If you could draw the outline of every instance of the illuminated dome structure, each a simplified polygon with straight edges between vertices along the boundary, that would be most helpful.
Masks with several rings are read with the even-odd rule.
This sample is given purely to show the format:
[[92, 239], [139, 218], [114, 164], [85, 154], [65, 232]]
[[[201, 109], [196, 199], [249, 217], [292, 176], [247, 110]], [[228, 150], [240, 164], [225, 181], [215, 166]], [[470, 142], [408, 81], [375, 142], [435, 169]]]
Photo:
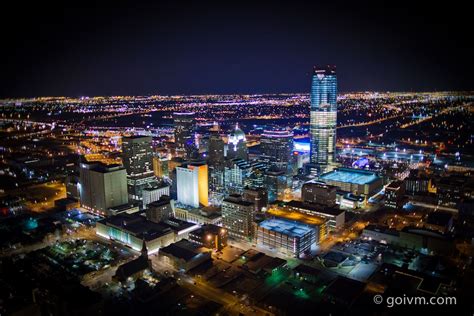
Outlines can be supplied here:
[[246, 137], [244, 132], [239, 128], [238, 123], [228, 136], [228, 140], [227, 157], [229, 159], [239, 158], [244, 160], [248, 160], [248, 153]]

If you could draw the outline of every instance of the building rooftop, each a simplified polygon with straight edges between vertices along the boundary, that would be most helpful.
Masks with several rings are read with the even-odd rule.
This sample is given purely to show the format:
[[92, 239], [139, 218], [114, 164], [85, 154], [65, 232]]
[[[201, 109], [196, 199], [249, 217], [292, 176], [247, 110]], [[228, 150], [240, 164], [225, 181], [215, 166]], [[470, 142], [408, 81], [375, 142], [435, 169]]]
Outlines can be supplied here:
[[322, 174], [319, 178], [322, 180], [328, 180], [358, 184], [360, 185], [369, 184], [381, 178], [375, 173], [375, 172], [357, 169], [343, 168], [339, 168], [330, 172]]
[[170, 245], [160, 249], [160, 252], [168, 254], [180, 259], [182, 259], [186, 261], [190, 261], [192, 259], [196, 256], [202, 254], [199, 250], [200, 247], [186, 239], [183, 239]]
[[339, 302], [343, 302], [347, 304], [351, 303], [360, 295], [361, 295], [365, 288], [366, 284], [362, 282], [344, 277], [340, 276], [326, 288], [325, 295], [331, 297], [336, 298]]
[[223, 202], [226, 202], [240, 205], [245, 206], [250, 206], [254, 204], [254, 203], [249, 202], [245, 201], [242, 200], [242, 196], [237, 194], [232, 194], [223, 200]]
[[148, 208], [153, 207], [158, 207], [166, 205], [171, 204], [171, 200], [172, 201], [170, 197], [166, 195], [162, 195], [159, 200], [155, 201], [152, 202], [148, 204]]
[[367, 231], [372, 231], [385, 234], [396, 236], [399, 236], [399, 232], [398, 231], [394, 229], [390, 229], [388, 226], [372, 224], [370, 224], [363, 229]]
[[314, 228], [306, 224], [300, 223], [295, 221], [291, 221], [286, 219], [276, 218], [268, 219], [263, 221], [258, 224], [259, 226], [271, 231], [277, 232], [292, 237], [301, 238], [307, 234], [313, 232]]
[[292, 211], [288, 211], [276, 208], [271, 208], [266, 212], [267, 216], [275, 216], [273, 217], [283, 218], [288, 220], [300, 222], [309, 225], [322, 225], [325, 221], [324, 219], [319, 217], [298, 212]]
[[144, 270], [149, 268], [150, 264], [147, 257], [141, 256], [139, 256], [139, 257], [135, 259], [123, 264], [118, 267], [115, 276], [121, 280], [125, 280], [136, 273]]
[[337, 189], [337, 186], [334, 186], [326, 183], [322, 181], [315, 180], [311, 180], [303, 184], [303, 187], [307, 186], [311, 186], [320, 188], [331, 189]]
[[306, 203], [299, 201], [293, 200], [287, 203], [286, 202], [286, 206], [293, 208], [302, 209], [310, 211], [333, 216], [337, 216], [345, 212], [345, 210], [340, 209], [336, 207], [326, 207], [321, 205]]
[[225, 232], [226, 231], [225, 228], [216, 225], [210, 224], [206, 224], [193, 231], [192, 234], [197, 235], [202, 235], [210, 233], [217, 235], [217, 234], [221, 233], [221, 231]]
[[395, 190], [399, 189], [404, 183], [403, 182], [399, 180], [394, 180], [396, 181], [393, 181], [389, 184], [386, 186], [386, 190], [388, 189]]
[[107, 218], [100, 221], [100, 222], [113, 227], [126, 231], [135, 236], [142, 239], [147, 240], [152, 240], [159, 237], [167, 234], [173, 232], [169, 225], [148, 221], [145, 217], [135, 213], [130, 214], [126, 213], [120, 213], [120, 214], [113, 216]]
[[294, 268], [293, 271], [295, 271], [297, 273], [306, 274], [316, 276], [320, 275], [322, 272], [321, 270], [304, 264], [300, 264]]
[[171, 230], [175, 231], [178, 235], [187, 232], [191, 231], [195, 229], [199, 228], [199, 225], [175, 218], [170, 218], [166, 220], [161, 222], [160, 223], [160, 224], [171, 229]]

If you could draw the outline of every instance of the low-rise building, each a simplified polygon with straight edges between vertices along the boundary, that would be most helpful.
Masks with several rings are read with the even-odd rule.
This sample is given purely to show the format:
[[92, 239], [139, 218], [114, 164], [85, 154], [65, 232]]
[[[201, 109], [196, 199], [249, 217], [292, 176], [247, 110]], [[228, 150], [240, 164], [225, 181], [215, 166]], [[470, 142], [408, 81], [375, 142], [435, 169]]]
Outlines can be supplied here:
[[186, 206], [181, 204], [177, 204], [175, 208], [175, 217], [185, 221], [202, 225], [209, 224], [220, 226], [222, 225], [222, 219], [221, 210], [219, 207], [207, 206], [209, 207], [194, 208]]
[[130, 214], [134, 213], [139, 212], [139, 208], [138, 204], [124, 204], [118, 206], [109, 208], [107, 211], [107, 216], [112, 216], [117, 215], [121, 213], [126, 213]]
[[122, 213], [114, 216], [109, 217], [96, 223], [96, 232], [99, 236], [119, 242], [137, 251], [141, 251], [143, 242], [145, 242], [150, 255], [151, 254], [157, 252], [161, 248], [175, 241], [175, 232], [170, 228], [166, 226], [146, 220], [146, 218], [142, 216], [133, 214], [126, 214]]
[[311, 249], [311, 245], [319, 243], [320, 231], [320, 225], [314, 225], [306, 223], [302, 221], [292, 221], [285, 218], [279, 218], [275, 217], [263, 221], [256, 224], [256, 238], [257, 244], [267, 247], [286, 256], [295, 257], [299, 257]]
[[171, 243], [186, 237], [189, 232], [199, 228], [199, 225], [186, 222], [173, 218], [157, 223], [146, 219], [145, 216], [135, 213], [132, 214], [122, 213], [96, 222], [96, 233], [100, 236], [115, 241], [119, 242], [137, 251], [141, 250], [144, 241], [149, 254], [156, 253], [159, 249], [168, 245]]
[[210, 224], [206, 224], [200, 228], [189, 233], [189, 241], [193, 242], [202, 247], [205, 247], [211, 249], [220, 250], [226, 246], [227, 246], [228, 233], [225, 228]]
[[356, 195], [363, 195], [370, 197], [380, 191], [383, 185], [383, 179], [374, 172], [372, 171], [358, 169], [344, 168], [338, 168], [323, 174], [318, 179], [328, 184], [336, 186], [345, 191], [350, 192]]
[[186, 239], [181, 240], [161, 249], [160, 250], [160, 254], [163, 258], [165, 262], [171, 265], [177, 269], [181, 271], [188, 271], [210, 260], [211, 260], [211, 252], [202, 248]]
[[429, 213], [427, 217], [425, 222], [424, 227], [430, 230], [437, 231], [443, 234], [447, 233], [453, 229], [453, 224], [454, 218], [452, 213], [440, 211], [436, 211]]
[[313, 215], [319, 217], [327, 219], [327, 229], [331, 231], [340, 229], [344, 226], [345, 220], [345, 210], [341, 209], [337, 207], [323, 207], [318, 205], [305, 203], [301, 201], [293, 200], [285, 204], [288, 210], [301, 212], [309, 215]]
[[336, 205], [336, 195], [337, 187], [335, 186], [326, 184], [325, 182], [312, 180], [314, 181], [306, 182], [302, 187], [302, 194], [301, 192], [302, 201], [306, 203], [318, 204], [331, 207]]
[[449, 237], [436, 231], [429, 230], [424, 228], [406, 227], [399, 231], [393, 230], [383, 226], [369, 225], [363, 230], [362, 237], [397, 246], [415, 250], [425, 253], [434, 253], [448, 255], [452, 254], [455, 249], [453, 246], [453, 240]]
[[148, 204], [148, 208], [146, 210], [146, 218], [149, 220], [157, 223], [175, 216], [174, 215], [174, 201], [168, 197], [170, 196], [162, 195], [158, 201], [155, 201]]

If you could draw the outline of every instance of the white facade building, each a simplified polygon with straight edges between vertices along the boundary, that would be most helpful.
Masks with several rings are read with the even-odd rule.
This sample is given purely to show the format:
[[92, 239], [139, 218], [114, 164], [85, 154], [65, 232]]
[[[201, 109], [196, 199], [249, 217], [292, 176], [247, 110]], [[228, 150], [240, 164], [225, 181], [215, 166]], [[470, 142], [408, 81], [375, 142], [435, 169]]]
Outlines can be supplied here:
[[177, 175], [177, 201], [182, 204], [194, 207], [199, 207], [199, 169], [191, 169], [180, 167], [176, 167]]

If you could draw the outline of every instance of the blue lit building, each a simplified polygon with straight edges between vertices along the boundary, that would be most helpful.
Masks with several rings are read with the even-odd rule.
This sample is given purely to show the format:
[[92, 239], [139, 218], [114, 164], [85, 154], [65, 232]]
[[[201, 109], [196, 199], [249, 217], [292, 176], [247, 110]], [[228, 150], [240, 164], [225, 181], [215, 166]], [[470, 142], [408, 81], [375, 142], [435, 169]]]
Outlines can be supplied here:
[[335, 67], [331, 66], [324, 68], [315, 67], [312, 75], [310, 118], [310, 162], [319, 166], [321, 170], [327, 170], [327, 167], [335, 162], [336, 146], [337, 103], [337, 80]]
[[383, 186], [383, 180], [377, 173], [367, 170], [347, 168], [339, 168], [329, 172], [320, 175], [319, 180], [326, 182], [325, 183], [339, 187], [343, 191], [349, 192], [355, 195], [362, 195], [369, 197], [375, 194], [381, 190]]

